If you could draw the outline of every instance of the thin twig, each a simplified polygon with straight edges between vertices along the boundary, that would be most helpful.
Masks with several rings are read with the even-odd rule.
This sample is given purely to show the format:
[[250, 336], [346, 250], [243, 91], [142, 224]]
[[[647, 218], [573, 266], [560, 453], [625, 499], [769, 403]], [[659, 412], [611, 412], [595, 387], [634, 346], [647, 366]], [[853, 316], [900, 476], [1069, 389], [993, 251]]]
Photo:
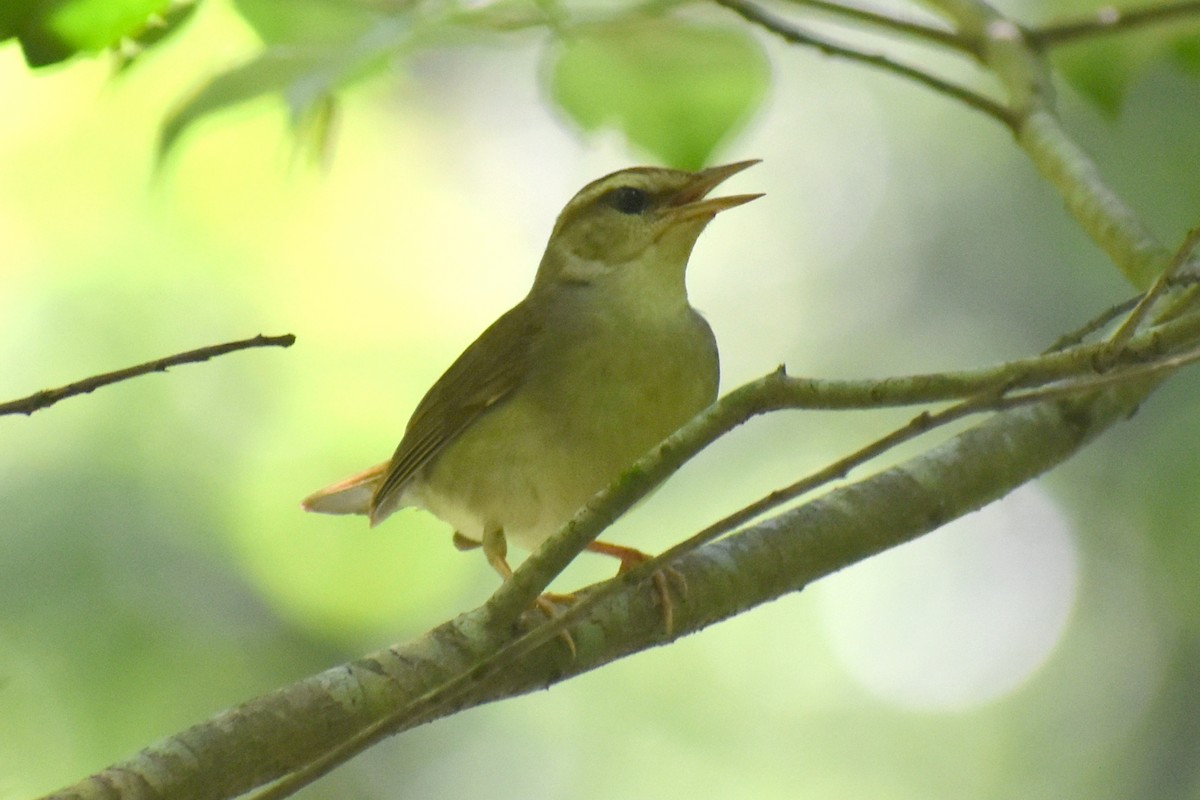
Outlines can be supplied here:
[[1102, 329], [1114, 320], [1132, 310], [1140, 300], [1140, 296], [1136, 296], [1110, 307], [1078, 329], [1063, 335], [1043, 351], [1043, 355], [1058, 352], [1079, 346], [1083, 340]]
[[1138, 27], [1169, 22], [1181, 17], [1200, 16], [1200, 0], [1184, 0], [1177, 2], [1126, 10], [1119, 9], [1114, 6], [1105, 6], [1084, 17], [1060, 21], [1025, 29], [1026, 38], [1038, 48], [1046, 48], [1101, 36], [1125, 32]]
[[1004, 411], [1030, 404], [1064, 399], [1092, 393], [1120, 384], [1157, 378], [1200, 360], [1200, 347], [1189, 351], [1101, 375], [1091, 376], [1011, 394], [1000, 392], [977, 396], [936, 413], [923, 412], [906, 424], [853, 453], [790, 485], [769, 494], [621, 575], [619, 579], [634, 581], [664, 567], [670, 561], [732, 531], [756, 517], [782, 504], [798, 498], [832, 481], [846, 476], [851, 470], [924, 433], [970, 415]]
[[98, 388], [154, 372], [166, 372], [170, 367], [190, 363], [199, 363], [224, 354], [240, 350], [263, 347], [290, 347], [295, 341], [295, 335], [265, 336], [260, 334], [253, 338], [209, 346], [177, 354], [107, 373], [96, 375], [58, 388], [39, 391], [27, 397], [0, 404], [0, 415], [19, 414], [29, 415], [69, 397], [90, 393]]
[[1200, 240], [1200, 226], [1190, 231], [1182, 244], [1151, 286], [1141, 297], [1128, 316], [1110, 338], [1108, 344], [1113, 355], [1119, 353], [1141, 326], [1153, 305], [1175, 278], [1182, 266], [1190, 260]]
[[809, 7], [837, 16], [868, 24], [915, 38], [922, 39], [968, 53], [973, 53], [973, 48], [968, 42], [954, 32], [946, 29], [896, 17], [885, 12], [845, 5], [827, 0], [788, 0], [791, 4]]
[[803, 31], [743, 0], [713, 0], [718, 4], [738, 14], [748, 21], [758, 25], [793, 44], [812, 47], [826, 55], [838, 57], [870, 65], [912, 80], [926, 87], [955, 99], [970, 107], [983, 112], [1015, 131], [1018, 119], [1009, 109], [982, 95], [911, 66], [895, 61], [884, 55], [866, 52], [826, 40]]

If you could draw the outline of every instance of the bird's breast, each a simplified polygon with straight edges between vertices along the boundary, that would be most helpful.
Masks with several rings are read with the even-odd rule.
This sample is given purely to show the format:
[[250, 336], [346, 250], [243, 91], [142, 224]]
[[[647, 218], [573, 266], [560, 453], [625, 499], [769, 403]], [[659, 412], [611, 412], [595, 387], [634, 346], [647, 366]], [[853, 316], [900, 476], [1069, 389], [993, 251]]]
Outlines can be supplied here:
[[509, 398], [484, 414], [437, 458], [410, 493], [410, 500], [454, 525], [463, 535], [478, 540], [487, 526], [503, 527], [509, 539], [530, 550], [562, 526], [585, 503], [645, 453], [716, 399], [719, 369], [717, 351], [711, 330], [700, 316], [689, 308], [670, 319], [607, 318], [579, 319], [554, 338], [536, 343], [528, 376]]

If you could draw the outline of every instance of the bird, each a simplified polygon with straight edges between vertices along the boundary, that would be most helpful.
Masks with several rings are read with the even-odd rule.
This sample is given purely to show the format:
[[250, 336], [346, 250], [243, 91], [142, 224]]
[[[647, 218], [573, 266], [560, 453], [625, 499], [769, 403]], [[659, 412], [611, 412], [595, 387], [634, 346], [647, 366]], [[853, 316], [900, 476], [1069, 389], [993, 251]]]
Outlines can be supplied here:
[[[528, 295], [491, 324], [450, 366], [418, 403], [391, 458], [317, 491], [301, 501], [305, 510], [318, 513], [367, 515], [372, 528], [403, 507], [422, 508], [453, 527], [453, 542], [461, 549], [479, 548], [504, 581], [513, 573], [507, 558], [509, 541], [531, 552], [644, 454], [717, 399], [720, 357], [711, 327], [689, 303], [684, 273], [698, 237], [717, 214], [763, 196], [759, 194], [708, 197], [715, 186], [759, 161], [749, 160], [695, 171], [643, 166], [622, 169], [588, 183], [572, 197], [557, 217]], [[619, 559], [621, 573], [650, 557], [635, 548], [595, 541], [587, 549]], [[655, 577], [668, 631], [672, 623], [671, 601], [660, 572]]]

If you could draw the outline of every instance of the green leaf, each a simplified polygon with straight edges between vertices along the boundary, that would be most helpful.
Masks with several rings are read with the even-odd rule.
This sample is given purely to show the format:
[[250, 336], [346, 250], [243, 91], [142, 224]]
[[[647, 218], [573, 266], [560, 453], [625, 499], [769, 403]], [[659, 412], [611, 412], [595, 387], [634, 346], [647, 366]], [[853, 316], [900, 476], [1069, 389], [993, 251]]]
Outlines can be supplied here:
[[1084, 46], [1071, 47], [1055, 55], [1055, 62], [1067, 82], [1086, 99], [1092, 103], [1107, 117], [1114, 118], [1119, 114], [1127, 89], [1133, 79], [1137, 59], [1126, 45], [1114, 38], [1096, 40]]
[[1151, 28], [1126, 32], [1119, 36], [1110, 36], [1077, 42], [1053, 52], [1054, 62], [1070, 85], [1098, 107], [1106, 116], [1115, 117], [1120, 111], [1125, 96], [1133, 83], [1158, 64], [1171, 63], [1191, 73], [1200, 72], [1200, 24], [1180, 22], [1168, 28]]
[[670, 166], [695, 170], [705, 164], [717, 147], [743, 125], [764, 97], [769, 78], [769, 63], [755, 40], [736, 29], [702, 27], [671, 19], [639, 19], [580, 27], [564, 36], [553, 54], [549, 90], [554, 101], [586, 132], [609, 126], [619, 128], [631, 142], [649, 151]]
[[235, 0], [234, 4], [240, 14], [254, 29], [267, 45], [305, 43], [310, 44], [347, 42], [363, 34], [384, 16], [380, 13], [371, 10], [368, 4], [358, 0]]
[[306, 75], [317, 69], [322, 61], [319, 51], [290, 48], [277, 48], [264, 52], [249, 62], [220, 74], [213, 78], [182, 103], [164, 122], [160, 131], [158, 151], [158, 160], [160, 164], [175, 146], [184, 132], [205, 117], [255, 98], [274, 93], [283, 94]]
[[128, 69], [144, 52], [166, 40], [178, 31], [185, 23], [189, 21], [198, 7], [198, 2], [172, 4], [161, 17], [154, 17], [139, 31], [123, 40], [119, 53], [118, 70]]
[[20, 43], [27, 62], [31, 67], [41, 67], [60, 62], [80, 53], [96, 53], [115, 46], [125, 39], [138, 37], [149, 27], [160, 24], [170, 5], [170, 0], [4, 0], [0, 5], [0, 40], [16, 37]]
[[389, 57], [407, 42], [408, 26], [403, 19], [382, 20], [354, 41], [328, 45], [284, 46], [269, 48], [252, 60], [214, 77], [180, 105], [164, 122], [159, 136], [158, 161], [160, 166], [186, 131], [201, 119], [252, 99], [271, 94], [279, 94], [289, 108], [293, 125], [301, 135], [310, 138], [306, 145], [318, 152], [328, 153], [328, 138], [335, 109], [331, 95], [337, 90], [385, 65]]
[[1192, 30], [1185, 34], [1173, 37], [1169, 43], [1170, 53], [1173, 61], [1189, 73], [1200, 73], [1200, 32], [1195, 31], [1195, 26], [1191, 26]]

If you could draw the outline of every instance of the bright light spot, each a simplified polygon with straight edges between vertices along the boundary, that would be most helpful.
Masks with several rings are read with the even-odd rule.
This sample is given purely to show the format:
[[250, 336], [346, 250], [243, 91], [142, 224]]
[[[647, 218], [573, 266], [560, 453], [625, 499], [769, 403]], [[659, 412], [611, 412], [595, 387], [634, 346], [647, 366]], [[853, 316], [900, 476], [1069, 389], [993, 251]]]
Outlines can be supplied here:
[[980, 705], [1014, 690], [1044, 662], [1059, 640], [1075, 602], [1078, 568], [1076, 546], [1068, 523], [1052, 500], [1037, 487], [1029, 484], [1000, 501], [949, 524], [930, 535], [831, 577], [817, 587], [818, 606], [833, 649], [850, 674], [868, 690], [891, 703], [916, 709], [949, 711]]

